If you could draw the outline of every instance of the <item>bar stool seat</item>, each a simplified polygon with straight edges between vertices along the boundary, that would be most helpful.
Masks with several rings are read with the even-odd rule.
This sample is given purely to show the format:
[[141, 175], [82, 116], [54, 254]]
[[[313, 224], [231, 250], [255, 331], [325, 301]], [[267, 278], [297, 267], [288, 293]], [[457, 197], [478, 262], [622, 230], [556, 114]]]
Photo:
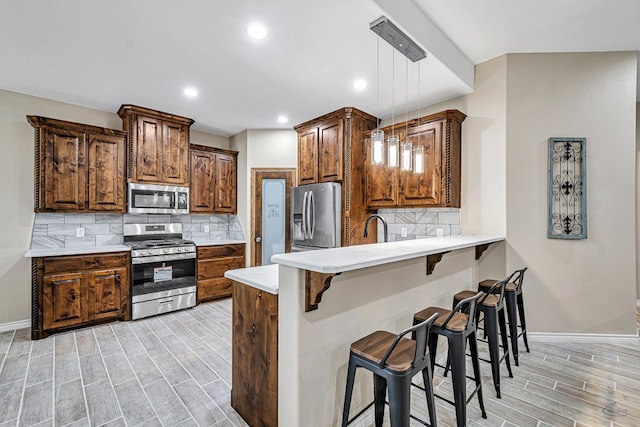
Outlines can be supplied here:
[[[425, 425], [437, 427], [432, 380], [431, 358], [427, 348], [427, 339], [429, 331], [438, 315], [435, 314], [396, 335], [385, 331], [376, 331], [351, 344], [342, 421], [342, 427], [346, 427], [374, 404], [375, 426], [381, 427], [383, 423], [386, 391], [389, 390], [389, 413], [392, 427], [408, 427], [411, 417]], [[359, 366], [373, 372], [374, 386], [374, 400], [351, 419], [349, 415], [356, 370]], [[429, 413], [430, 425], [410, 414], [411, 384], [412, 377], [422, 372], [426, 400]], [[411, 333], [414, 339], [404, 338]]]
[[[505, 287], [506, 297], [506, 305], [512, 354], [516, 365], [519, 366], [519, 359], [518, 338], [522, 335], [524, 342], [526, 351], [530, 353], [527, 336], [525, 314], [522, 290], [523, 281], [526, 268], [514, 271], [509, 277], [508, 282]], [[485, 292], [498, 281], [494, 279], [487, 279], [479, 282], [478, 290]], [[520, 332], [517, 330], [520, 326]]]
[[[444, 336], [448, 342], [448, 356], [452, 363], [452, 383], [454, 400], [452, 401], [436, 394], [433, 395], [455, 406], [457, 426], [462, 427], [466, 426], [466, 405], [476, 394], [483, 418], [487, 418], [483, 399], [481, 378], [477, 348], [475, 318], [477, 300], [485, 294], [479, 293], [462, 301], [451, 310], [438, 307], [429, 307], [414, 314], [414, 324], [417, 324], [435, 313], [439, 314], [430, 331], [428, 343], [432, 369], [436, 366], [435, 359], [439, 335]], [[468, 342], [474, 374], [475, 388], [467, 399], [467, 379], [465, 357]]]
[[[483, 320], [485, 333], [488, 339], [489, 353], [489, 360], [485, 360], [491, 364], [492, 376], [495, 389], [498, 398], [501, 398], [500, 364], [504, 360], [508, 371], [509, 377], [513, 378], [509, 357], [508, 337], [506, 326], [504, 305], [503, 303], [507, 279], [494, 283], [486, 292], [480, 291], [465, 290], [454, 295], [453, 301], [453, 305], [459, 304], [463, 300], [467, 299], [480, 293], [484, 295], [478, 300], [477, 317], [481, 311], [484, 315]], [[504, 350], [501, 357], [500, 350], [499, 336], [501, 337], [502, 345]]]

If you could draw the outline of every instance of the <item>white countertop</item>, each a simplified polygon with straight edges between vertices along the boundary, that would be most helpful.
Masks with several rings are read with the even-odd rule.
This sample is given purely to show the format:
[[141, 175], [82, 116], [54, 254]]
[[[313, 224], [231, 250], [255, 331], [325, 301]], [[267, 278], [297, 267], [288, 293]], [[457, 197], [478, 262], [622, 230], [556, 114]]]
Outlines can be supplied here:
[[103, 246], [89, 246], [83, 247], [61, 248], [43, 248], [31, 249], [25, 253], [25, 257], [46, 257], [53, 256], [76, 255], [115, 252], [122, 252], [124, 251], [129, 252], [131, 248], [125, 245], [105, 245]]
[[279, 266], [276, 264], [232, 270], [225, 271], [224, 276], [232, 280], [245, 284], [272, 294], [278, 294], [279, 284]]
[[339, 248], [280, 254], [272, 256], [271, 261], [275, 263], [307, 270], [323, 273], [336, 273], [360, 269], [439, 253], [472, 247], [479, 245], [503, 241], [505, 237], [494, 235], [462, 235], [420, 239], [383, 243], [360, 245]]
[[231, 239], [225, 240], [212, 240], [194, 239], [194, 243], [198, 246], [214, 246], [230, 244], [246, 244], [246, 240], [235, 240]]

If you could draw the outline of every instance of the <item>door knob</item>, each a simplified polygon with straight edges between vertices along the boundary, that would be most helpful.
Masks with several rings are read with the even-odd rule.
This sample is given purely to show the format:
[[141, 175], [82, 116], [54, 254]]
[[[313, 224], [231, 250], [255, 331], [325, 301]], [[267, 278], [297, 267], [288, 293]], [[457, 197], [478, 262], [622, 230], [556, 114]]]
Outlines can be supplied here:
[[256, 243], [261, 243], [261, 237], [256, 237], [255, 240]]

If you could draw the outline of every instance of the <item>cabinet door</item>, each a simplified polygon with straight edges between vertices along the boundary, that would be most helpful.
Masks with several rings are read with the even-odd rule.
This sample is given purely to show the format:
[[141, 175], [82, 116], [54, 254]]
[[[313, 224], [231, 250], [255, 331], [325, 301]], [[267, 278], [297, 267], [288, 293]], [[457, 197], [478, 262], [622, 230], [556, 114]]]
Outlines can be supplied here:
[[366, 198], [368, 207], [392, 207], [398, 205], [398, 185], [397, 180], [398, 168], [389, 168], [386, 163], [378, 165], [371, 164], [371, 142], [368, 138], [366, 145], [367, 152], [366, 175]]
[[234, 281], [233, 292], [232, 371], [231, 406], [252, 426], [278, 426], [278, 296], [260, 290]]
[[181, 125], [175, 124], [168, 122], [164, 122], [162, 126], [162, 183], [181, 185], [189, 185], [188, 172], [188, 145], [185, 128]]
[[237, 201], [237, 173], [236, 156], [222, 153], [215, 153], [215, 165], [214, 169], [215, 177], [215, 186], [214, 209], [214, 213], [228, 213], [235, 214]]
[[215, 154], [198, 150], [191, 150], [191, 165], [190, 188], [190, 212], [197, 212], [213, 213], [214, 209], [214, 175], [213, 171]]
[[87, 277], [88, 291], [87, 300], [88, 304], [88, 313], [87, 320], [92, 320], [109, 319], [122, 317], [124, 308], [128, 307], [128, 287], [129, 283], [127, 269], [125, 267], [116, 269], [94, 271], [86, 273]]
[[137, 182], [162, 182], [162, 122], [157, 119], [149, 117], [139, 116], [137, 120], [136, 151], [136, 177]]
[[312, 128], [299, 134], [298, 147], [298, 171], [299, 185], [314, 183], [318, 182], [318, 128]]
[[343, 120], [336, 120], [319, 127], [318, 157], [318, 176], [320, 182], [342, 181], [343, 177]]
[[82, 211], [86, 209], [86, 146], [85, 133], [79, 131], [48, 127], [44, 131], [44, 142], [41, 147], [43, 162], [43, 172], [44, 184], [44, 204], [43, 209], [52, 210]]
[[125, 166], [125, 138], [120, 136], [97, 134], [89, 134], [88, 155], [88, 206], [90, 210], [115, 212], [125, 212], [125, 180], [124, 176]]
[[67, 273], [65, 274], [45, 275], [43, 278], [43, 286], [42, 290], [43, 294], [42, 310], [43, 320], [43, 329], [53, 329], [81, 324], [86, 319], [86, 306], [83, 301], [86, 297], [83, 293], [83, 273]]
[[409, 131], [408, 139], [412, 142], [414, 149], [414, 166], [415, 164], [415, 147], [419, 146], [423, 147], [423, 157], [422, 162], [424, 173], [416, 173], [414, 169], [410, 172], [400, 172], [399, 204], [403, 206], [425, 206], [436, 205], [440, 203], [440, 178], [441, 144], [443, 125], [443, 121], [418, 126]]

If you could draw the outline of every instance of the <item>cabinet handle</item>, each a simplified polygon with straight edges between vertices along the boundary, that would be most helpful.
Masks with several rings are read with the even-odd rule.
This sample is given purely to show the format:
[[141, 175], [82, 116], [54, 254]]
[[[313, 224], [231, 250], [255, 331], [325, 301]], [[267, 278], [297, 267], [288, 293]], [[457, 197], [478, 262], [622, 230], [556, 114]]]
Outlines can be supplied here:
[[255, 332], [257, 328], [255, 324], [254, 323], [251, 327], [252, 331]]
[[159, 301], [159, 304], [166, 304], [171, 303], [175, 300], [173, 299], [168, 299], [170, 300]]

